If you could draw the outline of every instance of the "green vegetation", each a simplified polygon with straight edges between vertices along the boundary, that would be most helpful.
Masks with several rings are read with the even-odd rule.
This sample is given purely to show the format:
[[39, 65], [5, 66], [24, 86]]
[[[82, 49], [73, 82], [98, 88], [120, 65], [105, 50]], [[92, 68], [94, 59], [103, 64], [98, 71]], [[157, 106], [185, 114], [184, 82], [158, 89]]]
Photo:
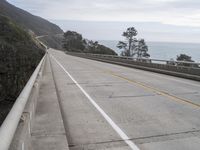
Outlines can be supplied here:
[[[180, 54], [179, 56], [178, 54], [175, 62], [174, 59], [171, 58], [170, 61], [167, 62], [168, 65], [180, 66], [191, 67], [199, 67], [199, 65], [195, 64], [191, 64], [192, 62], [196, 62], [194, 61], [193, 61], [191, 56], [184, 54]], [[177, 61], [179, 62], [176, 62]]]
[[185, 54], [181, 54], [179, 55], [178, 55], [176, 59], [177, 61], [181, 61], [194, 62], [192, 59], [192, 57]]
[[151, 56], [147, 53], [148, 51], [148, 46], [146, 44], [144, 39], [137, 39], [136, 37], [138, 33], [136, 29], [134, 27], [130, 27], [121, 35], [123, 36], [127, 39], [126, 40], [125, 42], [121, 41], [120, 40], [117, 46], [119, 49], [123, 49], [122, 53], [120, 54], [123, 56], [129, 56], [139, 58], [147, 58]]
[[57, 25], [53, 24], [46, 20], [39, 17], [33, 15], [25, 11], [10, 4], [5, 0], [0, 0], [0, 124], [4, 118], [7, 114], [13, 103], [21, 91], [34, 70], [38, 63], [41, 59], [44, 53], [43, 48], [38, 43], [33, 40], [33, 37], [43, 35], [48, 35], [41, 40], [49, 46], [55, 48], [62, 48], [62, 37], [58, 36], [58, 34], [63, 34], [63, 32]]
[[76, 52], [87, 53], [102, 54], [113, 55], [117, 55], [114, 50], [111, 49], [103, 45], [100, 45], [97, 41], [95, 42], [84, 39], [81, 34], [78, 33], [74, 31], [68, 31], [64, 33], [63, 48], [68, 51], [71, 52]]
[[15, 100], [21, 91], [34, 70], [44, 54], [44, 50], [40, 45], [36, 43], [28, 33], [15, 23], [12, 21], [7, 17], [0, 15], [0, 111], [1, 109], [0, 116], [0, 124], [6, 115]]
[[[192, 57], [185, 54], [181, 54], [177, 56], [176, 60], [179, 61], [192, 62], [196, 62], [192, 60]], [[180, 66], [193, 67], [200, 67], [196, 64], [191, 64], [185, 63], [181, 62], [183, 63], [178, 63], [176, 64]]]

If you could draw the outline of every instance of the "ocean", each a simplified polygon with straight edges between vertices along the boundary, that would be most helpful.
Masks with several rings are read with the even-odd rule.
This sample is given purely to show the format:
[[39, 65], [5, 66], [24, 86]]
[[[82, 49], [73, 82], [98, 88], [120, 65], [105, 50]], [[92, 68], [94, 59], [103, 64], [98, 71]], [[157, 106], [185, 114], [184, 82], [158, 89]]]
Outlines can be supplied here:
[[[153, 59], [157, 59], [170, 60], [172, 57], [175, 61], [177, 56], [177, 55], [184, 54], [186, 54], [192, 57], [192, 61], [193, 60], [200, 63], [200, 44], [188, 43], [181, 43], [163, 42], [147, 42], [148, 48], [149, 49], [148, 53], [150, 54], [150, 58]], [[119, 54], [120, 54], [121, 50], [116, 47], [118, 41], [108, 41], [102, 40], [98, 42], [114, 50]]]

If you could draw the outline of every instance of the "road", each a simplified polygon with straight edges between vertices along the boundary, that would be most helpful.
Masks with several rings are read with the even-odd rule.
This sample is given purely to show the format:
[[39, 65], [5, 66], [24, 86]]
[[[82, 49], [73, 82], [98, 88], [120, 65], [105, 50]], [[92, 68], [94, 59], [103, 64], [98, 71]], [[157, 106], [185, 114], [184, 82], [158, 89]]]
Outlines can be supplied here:
[[49, 54], [50, 61], [58, 95], [63, 122], [70, 150], [94, 149], [119, 150], [193, 150], [199, 150], [200, 144], [200, 86], [199, 82], [189, 80], [135, 69], [120, 66], [96, 61], [67, 55], [62, 52], [50, 49]]

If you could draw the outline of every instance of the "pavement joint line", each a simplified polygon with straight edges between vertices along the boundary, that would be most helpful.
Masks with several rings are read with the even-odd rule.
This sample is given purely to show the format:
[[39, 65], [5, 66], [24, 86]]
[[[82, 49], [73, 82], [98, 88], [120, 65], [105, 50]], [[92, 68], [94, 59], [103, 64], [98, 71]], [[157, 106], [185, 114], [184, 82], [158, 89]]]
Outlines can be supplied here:
[[132, 98], [145, 97], [151, 97], [159, 95], [160, 94], [151, 94], [147, 95], [142, 95], [128, 96], [109, 96], [109, 98], [117, 99], [118, 98]]
[[77, 144], [70, 144], [69, 148], [70, 147], [78, 147], [92, 145], [98, 145], [102, 144], [113, 143], [124, 142], [124, 140], [120, 139], [122, 140], [113, 140], [107, 141], [97, 142], [91, 143]]
[[[164, 134], [156, 135], [149, 136], [143, 137], [131, 138], [128, 140], [136, 140], [134, 141], [138, 140], [142, 140], [154, 138], [168, 137], [173, 136], [184, 134], [193, 134], [199, 132], [200, 132], [200, 130], [191, 130], [193, 131], [188, 131], [173, 133]], [[96, 144], [101, 144], [112, 143], [123, 142], [123, 140], [113, 140], [111, 141], [105, 141], [93, 143], [87, 143], [79, 145], [75, 144], [71, 144], [70, 147], [77, 147]], [[150, 142], [139, 142], [139, 144], [148, 143], [152, 143]], [[181, 137], [181, 139], [184, 138], [188, 138], [186, 137]], [[163, 140], [161, 141], [166, 141], [166, 139], [165, 140], [161, 139]], [[171, 140], [172, 139], [167, 139], [167, 140]], [[158, 142], [157, 140], [156, 142]]]
[[200, 132], [200, 130], [193, 130], [189, 131], [185, 131], [181, 132], [169, 133], [157, 135], [155, 135], [144, 137], [133, 138], [129, 140], [139, 140], [143, 139], [156, 138], [165, 137], [177, 135], [186, 134], [192, 133], [191, 134], [195, 133]]
[[60, 133], [62, 134], [31, 134], [31, 137], [53, 137], [66, 136], [66, 134], [64, 133]]
[[196, 106], [194, 107], [200, 108], [200, 104], [196, 104], [196, 103], [189, 101], [191, 100], [184, 99], [168, 93], [168, 92], [163, 91], [150, 86], [146, 85], [143, 83], [130, 79], [127, 78], [116, 74], [110, 71], [103, 71], [106, 73], [119, 78], [127, 81], [130, 83], [137, 85], [147, 90], [163, 96], [178, 102], [182, 102], [186, 104], [190, 104], [192, 106]]
[[50, 55], [55, 61], [63, 70], [71, 79], [78, 87], [88, 99], [93, 105], [101, 114], [105, 119], [118, 134], [123, 140], [124, 142], [128, 144], [129, 147], [133, 150], [141, 150], [130, 140], [128, 139], [130, 139], [122, 130], [106, 113], [104, 111], [90, 96], [79, 84], [70, 74], [60, 63], [53, 55]]
[[200, 94], [199, 92], [186, 92], [182, 93], [174, 93], [172, 94], [181, 95], [189, 95], [193, 94], [197, 95], [195, 94]]
[[[143, 137], [130, 138], [129, 140], [134, 140], [136, 141], [141, 140], [145, 140], [155, 138], [161, 138], [173, 136], [185, 134], [193, 134], [199, 132], [200, 132], [200, 130], [190, 130], [192, 131], [188, 131], [173, 133], [169, 133], [157, 135], [155, 135]], [[109, 141], [105, 141], [92, 143], [85, 143], [80, 145], [76, 144], [70, 144], [69, 148], [70, 147], [79, 147], [84, 146], [82, 147], [89, 145], [97, 144], [101, 144], [112, 143], [123, 142], [123, 140], [113, 140]], [[137, 144], [150, 143], [151, 143], [151, 141], [147, 142], [140, 142]], [[171, 139], [159, 139], [162, 141], [173, 140]], [[184, 137], [180, 137], [179, 139], [189, 138], [188, 137], [188, 136]], [[194, 136], [197, 137], [199, 136]], [[156, 142], [158, 142], [157, 140]]]

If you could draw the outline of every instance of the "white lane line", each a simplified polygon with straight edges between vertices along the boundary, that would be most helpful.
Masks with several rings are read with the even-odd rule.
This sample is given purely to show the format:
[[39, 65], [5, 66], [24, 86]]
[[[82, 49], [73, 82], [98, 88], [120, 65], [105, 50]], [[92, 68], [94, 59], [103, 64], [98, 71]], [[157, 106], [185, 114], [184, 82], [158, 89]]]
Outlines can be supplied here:
[[61, 64], [54, 56], [50, 55], [63, 70], [71, 79], [79, 88], [88, 99], [101, 114], [112, 127], [119, 135], [128, 145], [132, 150], [140, 150], [130, 139], [122, 130], [104, 111], [90, 96], [80, 85], [70, 74]]

